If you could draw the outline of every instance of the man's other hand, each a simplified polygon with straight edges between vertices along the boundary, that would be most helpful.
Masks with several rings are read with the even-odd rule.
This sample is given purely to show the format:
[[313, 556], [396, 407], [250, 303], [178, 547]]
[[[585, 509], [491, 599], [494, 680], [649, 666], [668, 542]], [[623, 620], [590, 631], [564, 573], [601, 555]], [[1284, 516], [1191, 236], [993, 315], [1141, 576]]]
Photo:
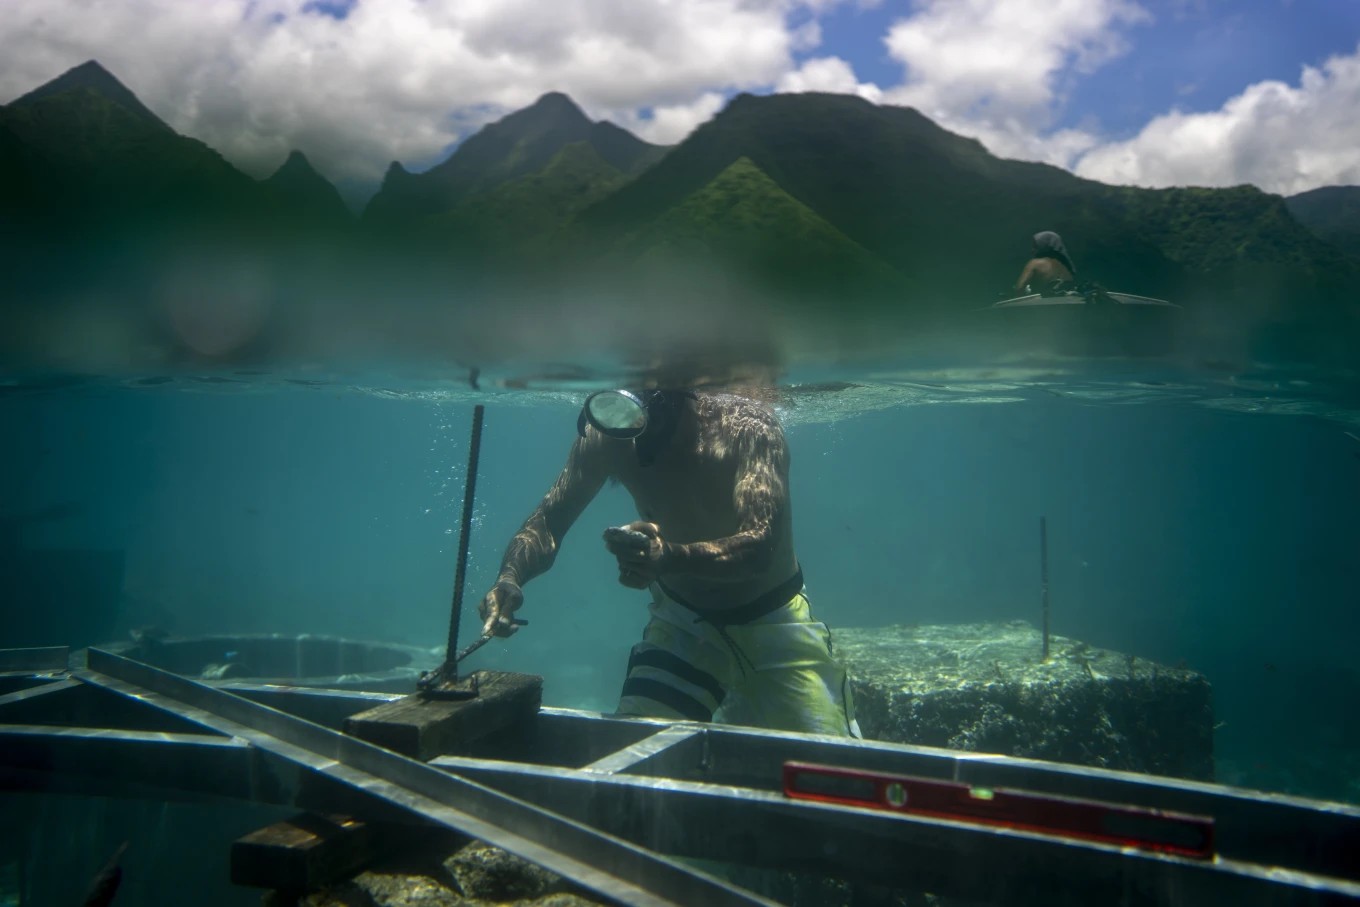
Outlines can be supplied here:
[[606, 538], [606, 547], [617, 559], [619, 571], [619, 583], [630, 588], [645, 589], [666, 571], [666, 566], [670, 558], [670, 545], [661, 538], [659, 527], [643, 520], [627, 524], [624, 528], [640, 533], [648, 539], [645, 547], [637, 547], [627, 543]]

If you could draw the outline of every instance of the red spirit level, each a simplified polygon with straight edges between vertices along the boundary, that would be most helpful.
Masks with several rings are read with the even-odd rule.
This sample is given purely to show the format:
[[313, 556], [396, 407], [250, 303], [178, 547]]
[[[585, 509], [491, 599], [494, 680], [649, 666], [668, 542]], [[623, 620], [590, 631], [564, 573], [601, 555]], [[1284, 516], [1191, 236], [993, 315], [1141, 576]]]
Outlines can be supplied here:
[[1024, 791], [979, 787], [957, 782], [879, 773], [792, 761], [783, 765], [783, 786], [786, 797], [857, 806], [1047, 834], [1199, 859], [1213, 859], [1213, 818]]

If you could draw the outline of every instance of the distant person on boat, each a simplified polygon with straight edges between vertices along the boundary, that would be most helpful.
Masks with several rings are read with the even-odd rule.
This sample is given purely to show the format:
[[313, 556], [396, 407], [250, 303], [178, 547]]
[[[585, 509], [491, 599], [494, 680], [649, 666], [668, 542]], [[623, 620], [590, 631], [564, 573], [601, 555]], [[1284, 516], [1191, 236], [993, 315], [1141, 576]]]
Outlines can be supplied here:
[[788, 450], [783, 430], [771, 408], [745, 397], [683, 390], [608, 390], [591, 395], [578, 418], [578, 433], [559, 478], [508, 545], [497, 581], [479, 606], [486, 634], [509, 636], [517, 630], [513, 616], [523, 603], [522, 584], [550, 569], [568, 530], [608, 480], [628, 489], [641, 520], [604, 531], [605, 548], [617, 559], [619, 583], [651, 593], [650, 620], [629, 659], [618, 714], [721, 722], [784, 730], [860, 737], [846, 671], [832, 655], [830, 631], [812, 616], [792, 538]]
[[1015, 284], [1015, 290], [1020, 293], [1029, 292], [1049, 293], [1071, 287], [1075, 281], [1076, 270], [1059, 235], [1050, 231], [1043, 231], [1033, 235], [1033, 254]]

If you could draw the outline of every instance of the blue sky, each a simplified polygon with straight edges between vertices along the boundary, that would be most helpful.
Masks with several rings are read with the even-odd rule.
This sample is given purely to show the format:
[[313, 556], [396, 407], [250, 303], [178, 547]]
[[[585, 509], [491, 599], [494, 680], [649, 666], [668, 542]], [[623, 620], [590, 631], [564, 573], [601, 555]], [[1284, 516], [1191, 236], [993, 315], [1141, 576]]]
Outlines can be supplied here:
[[[1213, 111], [1253, 83], [1273, 79], [1297, 84], [1303, 65], [1317, 65], [1333, 55], [1355, 55], [1360, 37], [1360, 2], [1337, 0], [1205, 0], [1201, 2], [1142, 2], [1151, 19], [1122, 31], [1130, 46], [1125, 54], [1094, 71], [1072, 79], [1065, 103], [1058, 108], [1057, 126], [1078, 127], [1093, 120], [1110, 135], [1123, 138], [1133, 134], [1154, 117], [1174, 107], [1193, 112]], [[835, 55], [852, 62], [859, 79], [885, 87], [902, 81], [904, 64], [888, 55], [882, 37], [912, 4], [884, 2], [868, 8], [847, 4], [836, 7], [821, 19], [822, 45], [801, 57]]]
[[1151, 186], [1253, 184], [1285, 195], [1327, 184], [1360, 184], [1360, 3], [1355, 0], [211, 0], [128, 0], [92, 6], [82, 0], [8, 0], [0, 25], [0, 102], [12, 99], [88, 59], [98, 59], [177, 130], [205, 141], [254, 176], [269, 174], [296, 147], [353, 196], [371, 192], [392, 160], [424, 170], [477, 129], [553, 90], [566, 91], [591, 117], [610, 120], [655, 143], [679, 142], [739, 92], [830, 91], [858, 94], [877, 103], [913, 106], [951, 130], [977, 138], [999, 156], [1045, 161], [1105, 182]]

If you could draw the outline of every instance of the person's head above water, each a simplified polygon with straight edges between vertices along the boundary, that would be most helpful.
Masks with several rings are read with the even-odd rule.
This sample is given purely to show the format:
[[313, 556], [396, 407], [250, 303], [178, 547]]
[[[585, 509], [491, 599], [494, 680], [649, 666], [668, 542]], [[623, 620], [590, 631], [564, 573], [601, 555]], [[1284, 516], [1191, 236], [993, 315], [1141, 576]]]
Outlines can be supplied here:
[[1033, 235], [1033, 247], [1035, 257], [1046, 257], [1058, 260], [1071, 272], [1075, 275], [1076, 270], [1067, 251], [1060, 235], [1051, 231], [1042, 231]]

